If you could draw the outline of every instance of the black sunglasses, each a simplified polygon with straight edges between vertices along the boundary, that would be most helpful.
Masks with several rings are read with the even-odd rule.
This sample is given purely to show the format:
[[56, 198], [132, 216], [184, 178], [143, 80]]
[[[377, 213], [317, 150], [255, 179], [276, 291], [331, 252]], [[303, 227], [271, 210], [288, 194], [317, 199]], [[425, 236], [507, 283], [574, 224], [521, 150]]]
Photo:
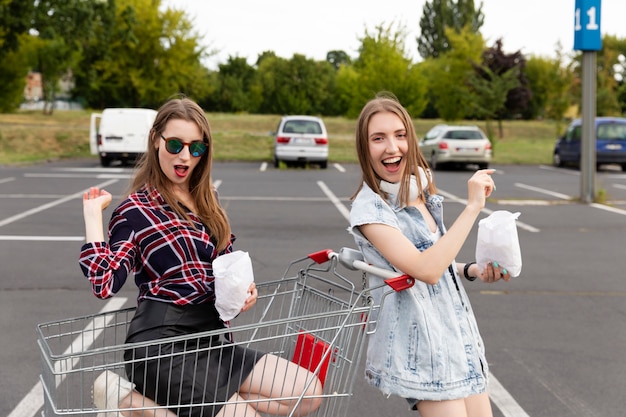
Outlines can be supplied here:
[[206, 151], [208, 147], [207, 143], [201, 140], [192, 141], [191, 143], [184, 143], [181, 139], [174, 137], [170, 138], [166, 138], [160, 133], [161, 138], [165, 141], [165, 148], [169, 153], [174, 154], [178, 154], [182, 151], [185, 146], [188, 146], [190, 154], [194, 157], [199, 157], [203, 155]]

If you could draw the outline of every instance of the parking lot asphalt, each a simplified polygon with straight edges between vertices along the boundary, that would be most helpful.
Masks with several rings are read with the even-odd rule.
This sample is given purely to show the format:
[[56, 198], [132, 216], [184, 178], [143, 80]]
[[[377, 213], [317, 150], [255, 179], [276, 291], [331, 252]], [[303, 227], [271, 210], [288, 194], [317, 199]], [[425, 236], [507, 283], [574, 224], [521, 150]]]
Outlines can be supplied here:
[[[523, 261], [522, 274], [508, 283], [466, 284], [486, 346], [492, 374], [492, 397], [495, 417], [575, 417], [626, 416], [626, 362], [623, 348], [626, 344], [626, 290], [624, 250], [626, 239], [626, 172], [609, 167], [597, 173], [597, 188], [606, 192], [607, 204], [579, 204], [580, 176], [577, 170], [543, 166], [495, 166], [496, 193], [489, 199], [484, 215], [496, 210], [520, 211], [518, 229]], [[84, 238], [81, 195], [86, 188], [99, 184], [114, 194], [114, 205], [124, 194], [132, 171], [127, 168], [100, 168], [96, 160], [87, 159], [14, 167], [0, 167], [0, 362], [3, 366], [0, 381], [0, 415], [26, 417], [39, 415], [42, 397], [36, 327], [40, 323], [91, 314], [114, 305], [91, 296], [91, 291], [78, 266], [77, 257]], [[350, 198], [360, 182], [357, 165], [329, 165], [328, 169], [276, 169], [264, 163], [215, 163], [213, 177], [236, 234], [236, 248], [250, 252], [257, 281], [279, 278], [290, 261], [321, 249], [355, 246], [346, 229]], [[367, 415], [410, 415], [401, 399], [383, 397], [357, 374], [348, 417]], [[444, 200], [444, 220], [449, 227], [463, 207], [470, 170], [435, 172], [435, 180]], [[116, 298], [119, 305], [132, 306], [137, 293], [130, 280]], [[462, 261], [474, 259], [476, 227], [457, 259]], [[107, 221], [111, 207], [103, 216]]]

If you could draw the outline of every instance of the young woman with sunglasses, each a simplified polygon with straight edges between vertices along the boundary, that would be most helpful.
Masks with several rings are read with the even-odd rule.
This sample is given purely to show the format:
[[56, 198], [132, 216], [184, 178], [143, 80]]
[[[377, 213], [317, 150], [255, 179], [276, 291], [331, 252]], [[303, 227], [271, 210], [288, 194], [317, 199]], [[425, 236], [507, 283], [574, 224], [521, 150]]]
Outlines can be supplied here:
[[[447, 231], [443, 223], [442, 197], [437, 195], [432, 174], [419, 148], [412, 120], [405, 108], [392, 96], [382, 94], [365, 104], [357, 121], [356, 146], [362, 173], [362, 182], [354, 196], [350, 214], [351, 232], [366, 261], [378, 267], [399, 271], [417, 279], [413, 288], [388, 295], [378, 316], [376, 332], [369, 339], [365, 374], [366, 380], [388, 397], [392, 394], [405, 398], [413, 410], [419, 410], [421, 417], [490, 417], [492, 412], [487, 392], [488, 369], [484, 347], [461, 277], [472, 282], [477, 278], [485, 282], [510, 279], [510, 274], [495, 261], [481, 267], [475, 263], [457, 263], [455, 259], [489, 196], [496, 189], [492, 176], [494, 170], [478, 170], [468, 181], [468, 196], [466, 205]], [[372, 291], [376, 304], [380, 304], [383, 290]], [[376, 287], [382, 278], [370, 275], [371, 286]]]
[[[211, 179], [212, 136], [204, 111], [192, 100], [183, 98], [169, 100], [159, 110], [149, 135], [149, 148], [140, 161], [128, 195], [114, 211], [109, 224], [107, 244], [102, 227], [102, 211], [112, 202], [111, 194], [102, 189], [92, 188], [82, 196], [87, 240], [80, 253], [80, 266], [91, 283], [95, 296], [104, 299], [116, 294], [132, 272], [139, 291], [138, 306], [127, 333], [127, 343], [150, 341], [175, 335], [183, 335], [227, 327], [215, 309], [212, 261], [218, 256], [232, 251], [234, 239], [226, 213], [220, 205]], [[185, 342], [152, 345], [147, 348], [125, 351], [126, 371], [130, 382], [110, 372], [102, 374], [94, 383], [94, 404], [100, 408], [144, 408], [154, 404], [145, 396], [169, 410], [160, 409], [161, 415], [174, 413], [180, 416], [256, 416], [259, 412], [282, 415], [293, 411], [294, 402], [282, 399], [289, 396], [297, 398], [305, 391], [305, 395], [318, 397], [300, 402], [296, 415], [305, 415], [320, 406], [321, 382], [304, 387], [313, 374], [293, 363], [276, 356], [205, 338]], [[188, 346], [212, 346], [216, 343], [223, 343], [220, 355], [179, 354]], [[251, 294], [241, 311], [245, 312], [255, 304], [258, 295], [253, 283], [248, 290]], [[230, 401], [224, 405], [186, 407], [185, 405], [203, 403], [208, 399], [213, 403]], [[136, 411], [137, 415], [148, 415], [145, 409]], [[261, 401], [241, 404], [241, 399]], [[158, 355], [163, 357], [159, 360], [145, 360]]]

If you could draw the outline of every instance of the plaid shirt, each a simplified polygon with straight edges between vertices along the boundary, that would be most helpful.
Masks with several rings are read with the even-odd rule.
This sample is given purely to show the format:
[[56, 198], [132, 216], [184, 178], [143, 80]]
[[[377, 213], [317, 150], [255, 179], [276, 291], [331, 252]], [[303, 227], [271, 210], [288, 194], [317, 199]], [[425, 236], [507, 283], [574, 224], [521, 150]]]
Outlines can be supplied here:
[[94, 295], [99, 298], [109, 298], [119, 291], [130, 273], [134, 272], [135, 282], [139, 289], [138, 299], [150, 299], [183, 305], [188, 304], [199, 304], [207, 301], [214, 302], [214, 280], [212, 262], [218, 255], [231, 252], [235, 236], [231, 234], [231, 239], [227, 248], [218, 254], [214, 242], [201, 220], [192, 213], [188, 213], [196, 228], [177, 214], [165, 201], [157, 190], [145, 188], [132, 194], [116, 208], [112, 215], [109, 225], [109, 243], [101, 242], [92, 242], [84, 244], [81, 249], [79, 263], [83, 272], [92, 284]]

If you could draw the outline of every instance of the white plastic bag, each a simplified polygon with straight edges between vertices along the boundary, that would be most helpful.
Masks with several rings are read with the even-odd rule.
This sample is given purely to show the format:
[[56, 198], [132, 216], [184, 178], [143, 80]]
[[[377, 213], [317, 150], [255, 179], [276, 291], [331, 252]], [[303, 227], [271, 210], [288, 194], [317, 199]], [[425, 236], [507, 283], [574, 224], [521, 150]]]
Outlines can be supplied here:
[[500, 210], [492, 213], [487, 217], [479, 221], [478, 226], [478, 234], [476, 248], [476, 261], [482, 273], [487, 263], [495, 261], [509, 272], [512, 278], [520, 275], [522, 264], [521, 253], [517, 231], [516, 220], [519, 216], [520, 212], [512, 213], [505, 210]]
[[252, 265], [248, 252], [236, 251], [219, 256], [212, 263], [213, 268], [216, 300], [215, 306], [222, 320], [227, 321], [232, 319], [238, 315], [245, 303], [245, 301], [249, 296], [248, 288], [254, 280]]

